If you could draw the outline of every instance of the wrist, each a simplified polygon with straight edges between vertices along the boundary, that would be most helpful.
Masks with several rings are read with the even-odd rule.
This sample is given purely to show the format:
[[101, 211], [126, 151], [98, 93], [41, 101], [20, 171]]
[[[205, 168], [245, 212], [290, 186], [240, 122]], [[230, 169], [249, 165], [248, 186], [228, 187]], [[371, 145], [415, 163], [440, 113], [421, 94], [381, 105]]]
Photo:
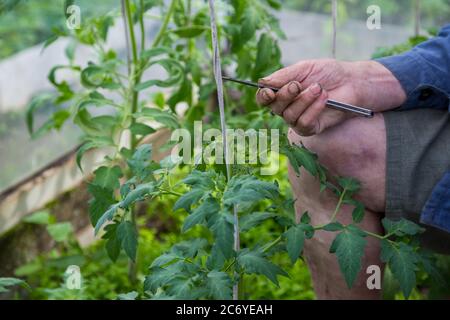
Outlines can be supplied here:
[[366, 107], [378, 112], [389, 110], [402, 105], [406, 100], [406, 94], [398, 79], [394, 76], [390, 70], [380, 63], [375, 61], [361, 61], [357, 62], [350, 62], [351, 66], [349, 66], [352, 77], [351, 81], [354, 85], [354, 92], [359, 105]]

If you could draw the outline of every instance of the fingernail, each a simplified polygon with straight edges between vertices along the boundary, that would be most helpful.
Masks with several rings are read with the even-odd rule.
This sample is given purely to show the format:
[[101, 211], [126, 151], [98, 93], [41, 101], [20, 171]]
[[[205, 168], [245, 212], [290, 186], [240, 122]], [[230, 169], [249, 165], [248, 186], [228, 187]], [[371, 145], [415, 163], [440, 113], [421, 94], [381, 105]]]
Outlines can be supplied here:
[[288, 90], [290, 94], [294, 95], [298, 95], [300, 92], [300, 88], [297, 82], [291, 82], [288, 87]]
[[310, 87], [310, 91], [311, 91], [313, 95], [318, 96], [322, 93], [322, 88], [320, 84], [317, 83], [315, 84]]
[[259, 82], [269, 82], [271, 80], [271, 76], [269, 76], [259, 79]]
[[271, 99], [267, 91], [268, 90], [262, 90], [262, 95], [264, 100], [266, 101], [270, 101]]

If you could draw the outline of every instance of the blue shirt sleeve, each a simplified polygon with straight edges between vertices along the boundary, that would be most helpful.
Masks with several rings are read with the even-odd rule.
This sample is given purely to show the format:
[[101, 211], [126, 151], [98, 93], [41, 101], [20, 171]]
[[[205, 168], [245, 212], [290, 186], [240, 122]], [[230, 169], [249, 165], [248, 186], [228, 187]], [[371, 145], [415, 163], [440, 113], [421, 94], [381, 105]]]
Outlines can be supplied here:
[[436, 108], [441, 109], [450, 108], [449, 104], [450, 88], [450, 23], [442, 28], [437, 37], [422, 43], [405, 53], [399, 55], [383, 58], [375, 59], [389, 69], [400, 82], [407, 95], [407, 100], [401, 107], [402, 109], [425, 108]]

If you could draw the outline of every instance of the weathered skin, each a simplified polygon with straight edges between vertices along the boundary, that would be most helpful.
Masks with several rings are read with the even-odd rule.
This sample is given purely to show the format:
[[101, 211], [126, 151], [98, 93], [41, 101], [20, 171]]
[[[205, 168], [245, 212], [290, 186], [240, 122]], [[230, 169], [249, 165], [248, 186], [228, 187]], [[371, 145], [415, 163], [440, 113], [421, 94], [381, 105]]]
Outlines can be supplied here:
[[[383, 115], [379, 113], [372, 119], [358, 118], [342, 112], [325, 108], [325, 102], [329, 98], [369, 108], [379, 112], [391, 109], [403, 103], [406, 96], [398, 81], [385, 67], [375, 62], [340, 62], [333, 60], [315, 60], [302, 62], [278, 71], [261, 81], [263, 84], [283, 88], [276, 94], [268, 89], [259, 90], [257, 100], [260, 104], [269, 106], [275, 113], [283, 117], [291, 128], [289, 134], [290, 141], [294, 143], [302, 142], [307, 148], [318, 154], [320, 162], [329, 169], [332, 174], [354, 178], [361, 182], [361, 189], [356, 198], [366, 206], [365, 218], [361, 224], [361, 228], [375, 233], [382, 234], [381, 220], [385, 206], [386, 154], [386, 136]], [[329, 248], [335, 236], [334, 233], [318, 231], [314, 238], [305, 242], [304, 255], [310, 268], [317, 297], [321, 299], [380, 299], [380, 290], [368, 290], [366, 283], [367, 279], [366, 268], [370, 265], [378, 265], [383, 267], [379, 257], [380, 248], [377, 241], [369, 237], [364, 257], [362, 270], [351, 291], [347, 286], [341, 274], [335, 255], [329, 253]], [[338, 200], [334, 194], [327, 190], [321, 193], [318, 181], [302, 169], [299, 179], [290, 167], [289, 176], [296, 201], [297, 216], [306, 211], [310, 213], [313, 225], [327, 223], [336, 207]], [[352, 207], [343, 206], [338, 215], [338, 220], [345, 224], [351, 222]]]

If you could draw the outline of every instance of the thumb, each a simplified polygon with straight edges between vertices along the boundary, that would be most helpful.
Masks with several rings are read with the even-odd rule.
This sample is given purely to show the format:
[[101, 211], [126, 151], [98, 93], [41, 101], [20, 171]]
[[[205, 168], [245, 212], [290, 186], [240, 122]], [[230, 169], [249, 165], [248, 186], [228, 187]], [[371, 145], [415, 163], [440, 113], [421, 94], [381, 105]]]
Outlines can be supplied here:
[[301, 65], [296, 64], [281, 69], [268, 76], [265, 77], [259, 80], [259, 83], [268, 86], [280, 88], [292, 81], [297, 81], [301, 82], [305, 78], [302, 76], [303, 72]]

